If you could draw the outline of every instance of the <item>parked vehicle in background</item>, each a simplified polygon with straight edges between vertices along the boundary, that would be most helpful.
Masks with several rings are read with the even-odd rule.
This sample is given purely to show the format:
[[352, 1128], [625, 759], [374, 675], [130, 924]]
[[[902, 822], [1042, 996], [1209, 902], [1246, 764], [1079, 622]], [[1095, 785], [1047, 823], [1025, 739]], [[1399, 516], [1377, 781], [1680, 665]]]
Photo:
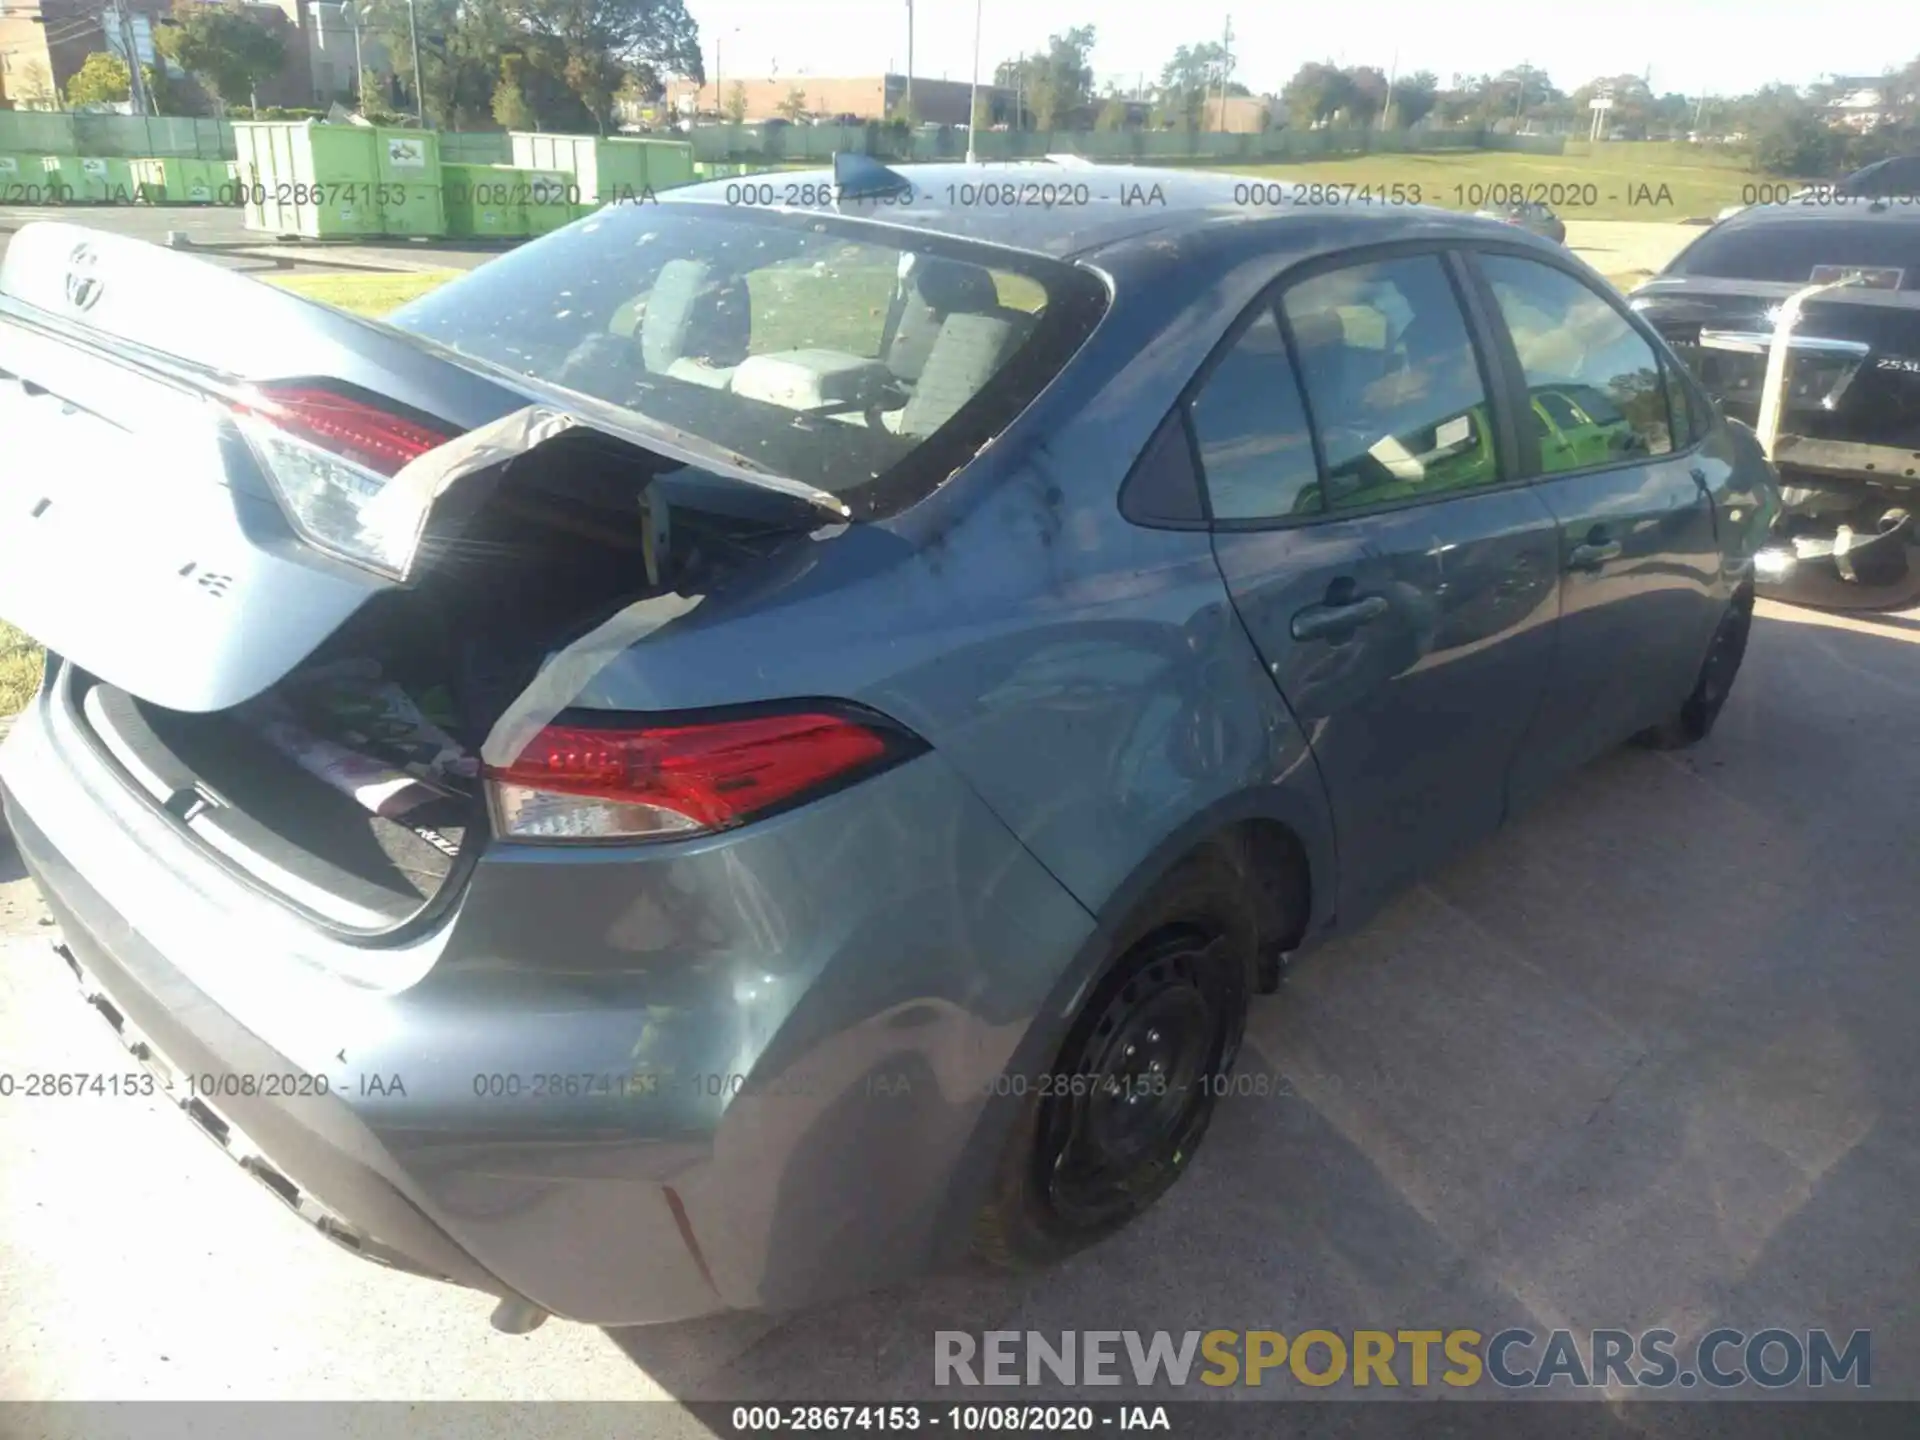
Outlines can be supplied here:
[[607, 210], [509, 253], [372, 325], [180, 253], [60, 223], [21, 228], [0, 271], [0, 413], [0, 612], [48, 645], [47, 681], [0, 751], [0, 794], [82, 989], [205, 1130], [328, 1236], [361, 1254], [498, 1295], [503, 1329], [557, 1315], [609, 1325], [816, 1302], [977, 1251], [1010, 1267], [1057, 1260], [1129, 1223], [1185, 1172], [1233, 1071], [1252, 995], [1276, 987], [1288, 958], [1490, 832], [1572, 770], [1623, 741], [1686, 746], [1711, 731], [1742, 661], [1773, 477], [1750, 432], [1719, 417], [1663, 342], [1592, 269], [1538, 236], [1429, 208], [1236, 206], [1237, 176], [1134, 171], [1164, 204], [940, 205], [979, 168], [847, 161], [791, 180], [832, 203], [747, 205], [722, 181]]
[[1498, 220], [1563, 244], [1566, 234], [1564, 222], [1543, 202], [1522, 202], [1477, 212], [1479, 217]]
[[1910, 204], [1920, 203], [1920, 153], [1883, 159], [1853, 172], [1835, 186], [1836, 194], [1854, 198], [1902, 200]]
[[1849, 281], [1806, 300], [1790, 336], [1774, 458], [1782, 475], [1784, 510], [1775, 544], [1761, 556], [1761, 586], [1784, 597], [1840, 607], [1903, 604], [1920, 592], [1914, 516], [1920, 496], [1920, 206], [1855, 198], [1834, 203], [1755, 207], [1703, 233], [1659, 275], [1634, 291], [1631, 303], [1664, 334], [1730, 416], [1759, 425], [1770, 349], [1789, 298], [1812, 285]]

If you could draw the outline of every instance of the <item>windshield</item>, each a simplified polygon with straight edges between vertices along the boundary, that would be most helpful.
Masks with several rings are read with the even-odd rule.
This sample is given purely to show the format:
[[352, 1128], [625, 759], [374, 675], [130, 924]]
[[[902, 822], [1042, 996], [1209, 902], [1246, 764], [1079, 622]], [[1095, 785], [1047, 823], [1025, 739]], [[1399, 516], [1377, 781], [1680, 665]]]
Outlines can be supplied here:
[[615, 207], [515, 251], [394, 313], [388, 323], [477, 359], [618, 405], [722, 447], [764, 470], [833, 493], [861, 519], [889, 514], [919, 499], [1010, 423], [1076, 351], [1105, 307], [1105, 290], [1093, 276], [1060, 262], [828, 217], [786, 215], [683, 202]]
[[1882, 221], [1826, 217], [1708, 230], [1672, 264], [1667, 274], [1763, 281], [1811, 283], [1818, 268], [1833, 267], [1905, 271], [1898, 288], [1913, 288], [1920, 277], [1920, 218]]

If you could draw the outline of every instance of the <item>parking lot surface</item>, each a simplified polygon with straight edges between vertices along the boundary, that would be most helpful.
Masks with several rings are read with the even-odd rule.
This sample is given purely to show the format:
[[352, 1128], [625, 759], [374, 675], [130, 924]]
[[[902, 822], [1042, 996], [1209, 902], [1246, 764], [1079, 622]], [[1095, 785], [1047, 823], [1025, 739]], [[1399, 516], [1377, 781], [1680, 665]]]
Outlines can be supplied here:
[[[1270, 1077], [1266, 1092], [1228, 1099], [1190, 1175], [1140, 1225], [1058, 1270], [1016, 1280], [968, 1273], [790, 1318], [745, 1316], [615, 1334], [555, 1321], [520, 1339], [491, 1332], [486, 1300], [369, 1266], [326, 1246], [156, 1099], [0, 1100], [0, 1395], [17, 1398], [873, 1398], [932, 1396], [933, 1331], [1472, 1326], [1673, 1328], [1684, 1340], [1713, 1327], [1872, 1330], [1874, 1396], [1920, 1398], [1920, 1047], [1920, 991], [1913, 974], [1920, 754], [1910, 736], [1920, 697], [1920, 613], [1841, 619], [1762, 603], [1744, 673], [1712, 739], [1690, 753], [1615, 753], [1351, 934], [1304, 959], [1280, 994], [1257, 1003], [1242, 1070]], [[0, 1071], [120, 1071], [127, 1058], [48, 952], [52, 931], [10, 848], [0, 845]], [[647, 1433], [705, 1433], [690, 1414], [665, 1406]]]

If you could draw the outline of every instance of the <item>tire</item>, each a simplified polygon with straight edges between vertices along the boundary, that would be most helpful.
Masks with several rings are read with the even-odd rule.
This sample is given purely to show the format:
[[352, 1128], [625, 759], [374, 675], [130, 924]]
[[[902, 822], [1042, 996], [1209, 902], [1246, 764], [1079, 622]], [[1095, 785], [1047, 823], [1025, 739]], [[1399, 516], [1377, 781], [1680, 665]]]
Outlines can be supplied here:
[[1205, 855], [1183, 864], [1154, 890], [1113, 945], [1113, 958], [1078, 1012], [1049, 1073], [1026, 1080], [1029, 1087], [974, 1228], [974, 1253], [996, 1267], [1020, 1270], [1050, 1265], [1120, 1230], [1157, 1201], [1183, 1174], [1211, 1122], [1219, 1087], [1237, 1059], [1256, 973], [1258, 927], [1237, 871], [1220, 858]]
[[1692, 691], [1674, 715], [1634, 737], [1645, 748], [1660, 750], [1684, 749], [1700, 742], [1712, 731], [1741, 667], [1750, 634], [1754, 597], [1750, 591], [1738, 592], [1717, 628]]

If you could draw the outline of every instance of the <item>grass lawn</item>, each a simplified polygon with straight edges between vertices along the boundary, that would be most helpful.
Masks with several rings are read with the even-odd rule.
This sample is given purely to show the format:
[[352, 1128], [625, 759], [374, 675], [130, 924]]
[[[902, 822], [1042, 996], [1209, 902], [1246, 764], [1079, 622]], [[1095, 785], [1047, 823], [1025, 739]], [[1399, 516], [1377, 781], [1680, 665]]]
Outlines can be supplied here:
[[267, 282], [299, 294], [364, 316], [378, 317], [430, 291], [461, 273], [454, 269], [427, 272], [396, 274], [327, 273], [270, 277]]
[[1388, 154], [1221, 168], [1238, 173], [1303, 182], [1366, 186], [1417, 186], [1422, 203], [1470, 211], [1488, 207], [1494, 198], [1484, 188], [1501, 185], [1524, 190], [1524, 198], [1546, 200], [1564, 220], [1631, 220], [1659, 222], [1711, 217], [1726, 206], [1743, 203], [1742, 188], [1760, 181], [1737, 160], [1678, 155], [1667, 145], [1622, 143], [1594, 146], [1594, 153], [1548, 156], [1501, 152]]
[[0, 718], [16, 714], [25, 707], [38, 686], [41, 672], [41, 651], [24, 634], [5, 622], [0, 620]]

